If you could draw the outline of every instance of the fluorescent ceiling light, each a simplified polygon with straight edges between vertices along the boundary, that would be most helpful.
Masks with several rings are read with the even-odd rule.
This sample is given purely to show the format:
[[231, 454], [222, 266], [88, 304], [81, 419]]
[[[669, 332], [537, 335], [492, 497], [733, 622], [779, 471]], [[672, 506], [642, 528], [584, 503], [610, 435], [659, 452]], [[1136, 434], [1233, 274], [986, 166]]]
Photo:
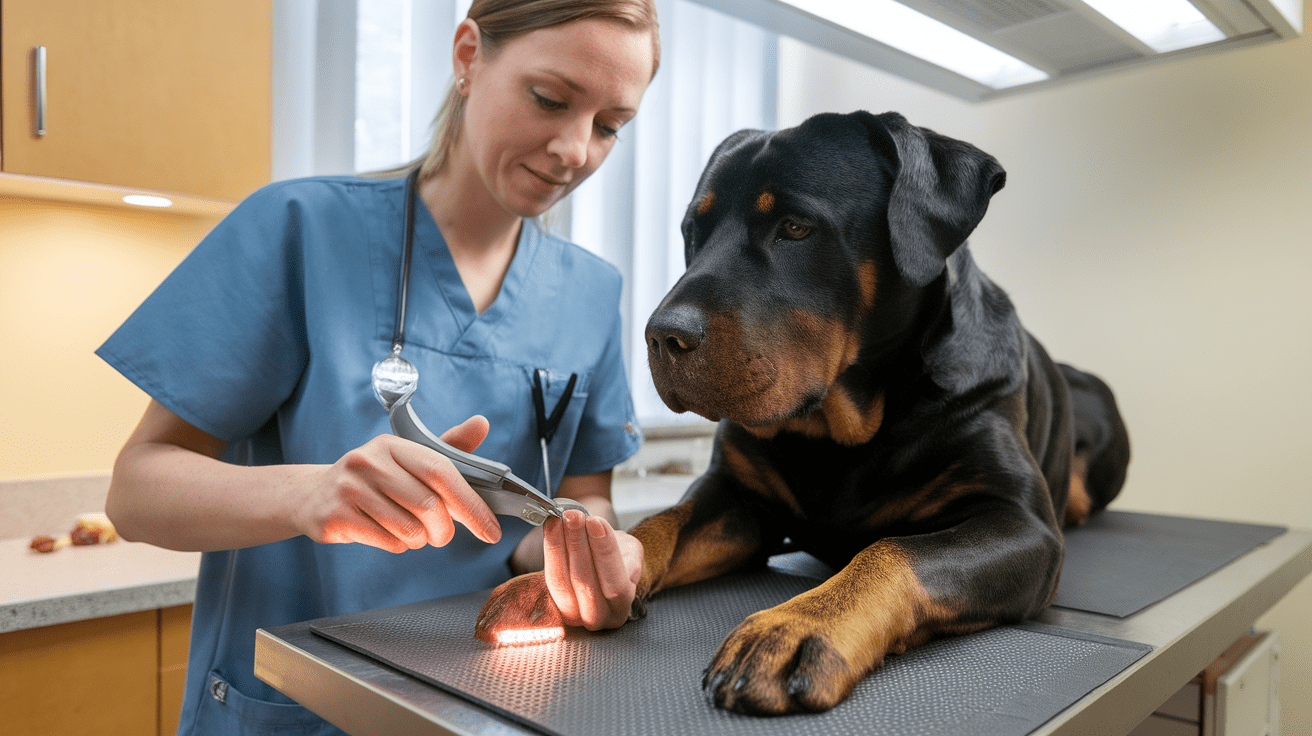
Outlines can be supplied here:
[[147, 195], [126, 195], [122, 199], [125, 203], [139, 206], [152, 207], [170, 207], [174, 203], [169, 199], [164, 197]]
[[1225, 34], [1209, 20], [1188, 0], [1083, 0], [1087, 5], [1159, 53], [1163, 53], [1225, 40]]
[[1289, 22], [1293, 27], [1296, 34], [1301, 34], [1303, 29], [1303, 0], [1271, 0], [1273, 5]]
[[1047, 73], [951, 27], [892, 0], [787, 0], [795, 7], [874, 40], [930, 62], [995, 89], [1000, 89], [1048, 79]]

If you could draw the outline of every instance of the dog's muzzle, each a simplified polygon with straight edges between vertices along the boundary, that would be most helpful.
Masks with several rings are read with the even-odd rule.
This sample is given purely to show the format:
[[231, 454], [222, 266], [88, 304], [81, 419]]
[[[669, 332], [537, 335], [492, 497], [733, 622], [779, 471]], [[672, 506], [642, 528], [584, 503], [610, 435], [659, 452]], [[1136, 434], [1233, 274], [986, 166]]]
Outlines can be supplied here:
[[692, 411], [713, 421], [727, 416], [738, 421], [752, 421], [759, 397], [775, 383], [776, 371], [773, 361], [761, 352], [748, 348], [737, 321], [723, 315], [709, 315], [696, 307], [685, 304], [659, 308], [649, 320], [645, 333], [650, 368], [654, 383], [663, 401], [675, 412]]

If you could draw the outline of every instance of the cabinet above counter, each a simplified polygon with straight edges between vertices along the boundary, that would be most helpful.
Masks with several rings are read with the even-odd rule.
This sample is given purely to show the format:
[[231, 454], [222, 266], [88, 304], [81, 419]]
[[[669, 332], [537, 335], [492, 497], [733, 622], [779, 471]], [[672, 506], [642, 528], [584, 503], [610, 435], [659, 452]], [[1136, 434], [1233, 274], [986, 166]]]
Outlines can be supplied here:
[[[254, 0], [215, 4], [197, 0], [130, 0], [108, 4], [94, 0], [72, 0], [54, 5], [36, 0], [6, 0], [0, 7], [0, 86], [3, 91], [0, 169], [5, 174], [87, 183], [229, 203], [237, 201], [270, 180], [270, 141], [272, 50], [271, 4]], [[29, 182], [7, 181], [3, 193]], [[48, 196], [27, 191], [19, 196]]]

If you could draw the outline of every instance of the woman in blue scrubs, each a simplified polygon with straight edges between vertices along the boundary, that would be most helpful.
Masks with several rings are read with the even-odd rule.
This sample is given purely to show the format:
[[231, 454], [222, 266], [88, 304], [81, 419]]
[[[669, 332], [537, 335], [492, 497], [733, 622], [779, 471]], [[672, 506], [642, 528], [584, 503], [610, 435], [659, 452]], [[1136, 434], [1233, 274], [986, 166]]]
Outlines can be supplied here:
[[[404, 355], [418, 370], [421, 384], [412, 404], [429, 427], [449, 427], [447, 442], [509, 465], [523, 479], [585, 504], [592, 516], [572, 511], [540, 528], [492, 514], [442, 455], [390, 434], [388, 420], [371, 387], [371, 366], [389, 352], [398, 305], [406, 188], [404, 179], [317, 177], [271, 184], [238, 205], [97, 352], [153, 398], [116, 462], [107, 510], [123, 537], [174, 549], [203, 551], [180, 733], [335, 733], [335, 729], [253, 676], [255, 629], [489, 588], [517, 573], [544, 568], [565, 622], [597, 630], [624, 622], [642, 564], [641, 544], [613, 527], [609, 473], [641, 444], [621, 359], [618, 271], [586, 251], [540, 232], [533, 221], [595, 170], [611, 150], [618, 129], [633, 118], [659, 62], [658, 30], [651, 0], [476, 0], [453, 40], [455, 76], [431, 151], [418, 163]], [[548, 412], [569, 392], [566, 410], [542, 460], [532, 392], [537, 375]]]

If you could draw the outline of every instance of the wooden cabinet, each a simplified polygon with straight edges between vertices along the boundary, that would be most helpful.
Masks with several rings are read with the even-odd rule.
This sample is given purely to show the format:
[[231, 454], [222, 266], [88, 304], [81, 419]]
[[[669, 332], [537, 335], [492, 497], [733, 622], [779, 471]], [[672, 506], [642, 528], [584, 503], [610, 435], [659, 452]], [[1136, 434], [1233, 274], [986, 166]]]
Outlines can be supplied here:
[[183, 698], [192, 612], [192, 605], [184, 605], [159, 610], [159, 736], [170, 736], [177, 732]]
[[22, 734], [94, 733], [109, 736], [116, 735], [169, 734], [176, 733], [192, 606], [188, 605], [23, 630], [0, 634], [0, 732]]
[[[0, 85], [3, 106], [0, 130], [0, 170], [6, 173], [82, 181], [238, 201], [270, 178], [271, 52], [271, 1], [261, 0], [1, 0], [0, 5]], [[36, 133], [36, 47], [46, 48], [46, 133]]]

